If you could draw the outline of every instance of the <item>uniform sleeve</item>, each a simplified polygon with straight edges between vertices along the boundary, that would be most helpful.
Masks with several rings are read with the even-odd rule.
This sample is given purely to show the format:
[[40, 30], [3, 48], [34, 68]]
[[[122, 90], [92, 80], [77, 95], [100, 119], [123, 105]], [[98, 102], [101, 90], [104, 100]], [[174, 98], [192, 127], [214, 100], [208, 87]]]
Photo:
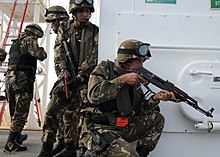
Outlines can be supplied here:
[[98, 27], [97, 30], [94, 30], [95, 34], [94, 32], [94, 40], [93, 38], [94, 43], [93, 46], [94, 44], [92, 51], [93, 52], [89, 54], [91, 55], [88, 55], [85, 61], [81, 64], [79, 68], [80, 70], [78, 74], [81, 78], [85, 79], [89, 79], [88, 78], [90, 74], [93, 70], [97, 64], [98, 60], [98, 40], [99, 36], [98, 31]]
[[67, 33], [65, 33], [67, 25], [67, 21], [66, 21], [62, 23], [61, 24], [59, 28], [55, 42], [54, 51], [54, 63], [56, 75], [59, 77], [62, 70], [66, 68], [66, 57], [65, 52], [63, 48], [62, 41], [66, 40], [68, 39], [67, 35], [64, 35]]
[[88, 98], [90, 102], [91, 103], [97, 105], [104, 102], [115, 99], [118, 93], [122, 87], [123, 85], [120, 81], [118, 77], [115, 78], [111, 80], [109, 80], [109, 70], [108, 63], [105, 61], [103, 61], [94, 69], [90, 76], [88, 84]]
[[22, 44], [21, 50], [22, 50], [21, 52], [27, 53], [27, 52], [32, 56], [36, 58], [41, 61], [45, 60], [47, 58], [47, 54], [43, 47], [39, 47], [38, 42], [37, 40], [30, 36], [27, 37], [23, 39], [25, 40], [22, 40], [21, 44]]

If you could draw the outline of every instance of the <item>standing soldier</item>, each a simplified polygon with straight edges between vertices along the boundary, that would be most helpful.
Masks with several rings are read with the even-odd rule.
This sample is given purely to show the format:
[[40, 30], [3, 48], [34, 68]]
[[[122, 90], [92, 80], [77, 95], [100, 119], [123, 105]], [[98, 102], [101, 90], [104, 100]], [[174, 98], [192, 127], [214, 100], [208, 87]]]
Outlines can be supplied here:
[[[69, 19], [69, 16], [67, 12], [62, 6], [56, 5], [57, 6], [52, 6], [47, 9], [45, 14], [46, 22], [51, 24], [51, 28], [56, 35], [58, 32], [59, 27], [62, 22], [62, 21], [66, 20], [65, 21]], [[65, 148], [64, 135], [64, 131], [65, 127], [63, 121], [63, 114], [58, 114], [57, 117], [59, 121], [58, 129], [57, 130], [57, 134], [56, 136], [58, 140], [58, 144], [56, 146], [53, 150], [53, 151], [52, 155], [54, 156], [55, 155], [61, 151]], [[55, 82], [54, 87], [55, 87], [57, 83], [61, 82], [60, 81], [59, 79]], [[56, 101], [52, 101], [53, 103], [57, 103]], [[54, 88], [52, 88], [51, 92], [52, 94], [52, 92]]]
[[43, 31], [39, 25], [35, 24], [30, 24], [26, 26], [26, 27], [20, 38], [14, 40], [9, 52], [9, 58], [8, 69], [6, 73], [5, 82], [7, 100], [9, 104], [10, 113], [11, 119], [11, 123], [9, 135], [5, 146], [3, 150], [5, 152], [24, 151], [28, 148], [19, 144], [18, 139], [20, 139], [21, 133], [27, 120], [29, 112], [30, 103], [33, 98], [33, 92], [36, 72], [37, 66], [37, 60], [43, 61], [47, 58], [47, 54], [43, 47], [39, 47], [38, 42], [38, 38], [43, 37]]
[[[51, 100], [48, 106], [44, 121], [43, 134], [42, 138], [43, 146], [40, 153], [38, 157], [52, 157], [52, 153], [53, 145], [56, 141], [55, 137], [57, 129], [58, 120], [56, 116], [62, 112], [68, 107], [69, 112], [65, 111], [64, 118], [64, 124], [66, 128], [64, 133], [65, 137], [65, 149], [54, 157], [63, 157], [76, 156], [76, 150], [78, 146], [78, 115], [77, 114], [80, 106], [85, 106], [88, 104], [87, 95], [87, 85], [90, 74], [97, 64], [98, 48], [98, 27], [89, 21], [91, 15], [94, 11], [93, 1], [89, 0], [82, 0], [80, 1], [70, 0], [69, 7], [69, 11], [73, 16], [73, 20], [67, 21], [62, 23], [59, 29], [56, 40], [55, 45], [55, 67], [56, 73], [60, 80], [63, 80], [53, 89]], [[75, 71], [71, 71], [76, 74], [74, 78], [69, 78], [75, 80], [68, 82], [67, 86], [65, 86], [64, 85], [63, 77], [69, 69], [68, 70], [68, 66], [75, 66]], [[68, 42], [68, 47], [70, 50], [72, 58], [72, 65], [67, 65], [66, 51], [63, 44], [63, 43]], [[67, 98], [65, 88], [68, 86], [69, 90], [70, 88], [70, 94], [68, 100]], [[59, 102], [57, 106], [54, 105], [53, 101]]]
[[54, 32], [56, 35], [58, 32], [58, 31], [60, 24], [63, 20], [68, 20], [69, 18], [69, 16], [67, 12], [62, 6], [56, 5], [57, 6], [52, 6], [47, 9], [46, 8], [46, 12], [44, 16], [45, 16], [46, 20], [46, 22], [51, 24], [51, 28]]

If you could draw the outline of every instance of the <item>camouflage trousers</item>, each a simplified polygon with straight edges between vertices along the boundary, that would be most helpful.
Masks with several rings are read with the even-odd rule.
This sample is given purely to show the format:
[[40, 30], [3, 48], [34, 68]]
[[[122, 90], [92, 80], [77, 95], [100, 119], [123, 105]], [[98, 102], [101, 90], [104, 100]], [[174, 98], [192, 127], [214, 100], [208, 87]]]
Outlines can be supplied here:
[[[164, 126], [165, 119], [164, 118], [159, 112], [149, 112], [145, 113], [142, 113], [138, 116], [133, 117], [127, 126], [123, 127], [112, 127], [112, 129], [108, 129], [111, 127], [102, 125], [95, 124], [95, 128], [101, 133], [110, 131], [115, 133], [119, 135], [121, 137], [117, 139], [116, 139], [110, 143], [109, 147], [108, 147], [96, 156], [114, 157], [134, 157], [139, 156], [137, 152], [134, 148], [130, 143], [136, 141], [137, 141], [137, 145], [136, 148], [138, 147], [146, 151], [146, 152], [150, 152], [155, 149], [156, 146], [159, 140], [163, 130]], [[83, 141], [88, 150], [93, 150], [92, 136], [88, 133], [84, 132], [81, 141]]]
[[79, 97], [77, 93], [71, 93], [71, 97], [67, 100], [65, 97], [65, 92], [63, 82], [61, 82], [55, 87], [55, 91], [57, 90], [57, 92], [54, 92], [52, 94], [49, 104], [48, 104], [44, 119], [43, 134], [40, 141], [50, 143], [55, 143], [56, 141], [56, 136], [58, 130], [58, 138], [64, 138], [64, 142], [67, 143], [72, 143], [76, 145], [78, 144], [78, 125], [77, 108], [79, 101], [80, 103]]
[[32, 79], [28, 78], [25, 72], [21, 71], [17, 72], [16, 76], [15, 77], [14, 71], [11, 71], [6, 74], [5, 83], [6, 92], [7, 100], [9, 104], [9, 107], [11, 119], [11, 125], [10, 127], [11, 131], [16, 132], [16, 131], [20, 132], [23, 130], [25, 123], [26, 125], [28, 114], [29, 114], [30, 102], [32, 101], [33, 97], [33, 93], [34, 79]]

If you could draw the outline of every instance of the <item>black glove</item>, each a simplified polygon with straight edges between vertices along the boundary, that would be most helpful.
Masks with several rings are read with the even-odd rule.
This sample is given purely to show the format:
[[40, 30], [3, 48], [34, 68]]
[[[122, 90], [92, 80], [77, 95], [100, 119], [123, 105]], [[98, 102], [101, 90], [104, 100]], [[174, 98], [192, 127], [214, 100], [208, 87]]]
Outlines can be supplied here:
[[67, 84], [68, 84], [70, 90], [74, 90], [75, 89], [80, 85], [81, 81], [78, 77], [72, 78], [69, 77], [69, 80]]
[[82, 84], [85, 80], [88, 80], [89, 76], [88, 78], [88, 74], [82, 71], [79, 71], [78, 75], [77, 76], [81, 81]]

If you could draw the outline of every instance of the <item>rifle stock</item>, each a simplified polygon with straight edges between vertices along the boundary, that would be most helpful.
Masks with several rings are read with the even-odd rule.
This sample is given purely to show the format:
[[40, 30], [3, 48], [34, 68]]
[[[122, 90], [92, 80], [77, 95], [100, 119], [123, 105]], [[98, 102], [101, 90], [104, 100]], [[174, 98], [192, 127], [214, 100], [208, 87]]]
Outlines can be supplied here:
[[200, 107], [199, 106], [197, 100], [194, 99], [188, 95], [188, 94], [177, 87], [171, 82], [170, 83], [167, 79], [166, 81], [161, 78], [143, 67], [138, 67], [135, 72], [141, 76], [145, 79], [150, 83], [161, 89], [169, 91], [174, 93], [176, 100], [175, 102], [184, 102], [192, 107], [196, 110], [200, 112], [208, 117], [213, 117], [212, 113], [214, 110], [214, 108], [209, 109], [211, 110], [206, 111]]

